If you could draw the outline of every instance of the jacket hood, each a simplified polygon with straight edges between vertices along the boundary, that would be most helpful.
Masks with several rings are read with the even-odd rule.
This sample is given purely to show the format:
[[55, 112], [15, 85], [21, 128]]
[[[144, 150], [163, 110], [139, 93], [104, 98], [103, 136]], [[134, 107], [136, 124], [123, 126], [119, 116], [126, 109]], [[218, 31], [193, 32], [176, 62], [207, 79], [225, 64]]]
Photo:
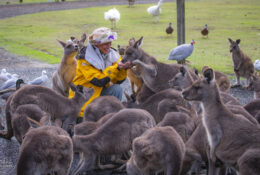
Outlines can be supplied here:
[[100, 50], [96, 47], [89, 43], [88, 44], [85, 55], [85, 60], [93, 66], [98, 69], [103, 71], [106, 67], [110, 66], [120, 58], [119, 54], [114, 50], [110, 48], [110, 49], [107, 55], [101, 54]]

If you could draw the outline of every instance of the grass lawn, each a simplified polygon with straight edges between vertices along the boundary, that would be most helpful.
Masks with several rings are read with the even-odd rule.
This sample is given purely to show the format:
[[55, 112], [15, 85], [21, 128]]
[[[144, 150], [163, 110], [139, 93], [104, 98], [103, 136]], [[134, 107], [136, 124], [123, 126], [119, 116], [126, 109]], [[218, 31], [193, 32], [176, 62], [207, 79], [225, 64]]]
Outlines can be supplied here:
[[[189, 58], [192, 67], [196, 67], [200, 70], [202, 66], [206, 65], [230, 75], [233, 74], [233, 66], [231, 56], [229, 52], [229, 37], [234, 40], [241, 39], [240, 47], [253, 61], [260, 58], [260, 0], [195, 0], [193, 1], [186, 1], [186, 43], [189, 43], [193, 38], [196, 42], [194, 52]], [[100, 7], [42, 13], [26, 15], [0, 20], [0, 46], [15, 54], [24, 55], [50, 63], [58, 63], [63, 53], [62, 48], [56, 40], [59, 39], [64, 41], [68, 40], [71, 35], [80, 38], [83, 32], [90, 34], [95, 28], [103, 26], [110, 27], [110, 22], [104, 20], [104, 12], [114, 7], [114, 5], [109, 7]], [[124, 46], [128, 44], [128, 40], [133, 36], [137, 39], [144, 35], [142, 48], [151, 55], [163, 62], [169, 63], [171, 62], [166, 60], [171, 49], [177, 46], [176, 3], [172, 2], [162, 3], [162, 12], [159, 23], [154, 23], [153, 17], [148, 15], [146, 10], [151, 4], [136, 5], [134, 8], [128, 8], [127, 5], [115, 6], [121, 12], [121, 18], [115, 30], [118, 34], [118, 40], [113, 43], [113, 47], [117, 48], [117, 44]], [[172, 36], [167, 36], [165, 30], [169, 22], [173, 22], [174, 32]], [[210, 32], [208, 38], [203, 38], [200, 31], [206, 23]]]

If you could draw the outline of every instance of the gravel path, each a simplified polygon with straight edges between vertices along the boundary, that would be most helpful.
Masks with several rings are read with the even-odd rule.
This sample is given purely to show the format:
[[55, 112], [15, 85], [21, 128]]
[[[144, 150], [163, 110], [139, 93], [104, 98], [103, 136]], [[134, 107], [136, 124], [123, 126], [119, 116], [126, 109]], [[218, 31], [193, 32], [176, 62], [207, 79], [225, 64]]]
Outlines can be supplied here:
[[[10, 5], [0, 6], [0, 19], [11, 17], [24, 14], [35, 13], [45, 11], [50, 11], [70, 9], [83, 8], [95, 6], [102, 6], [120, 4], [127, 4], [127, 0], [97, 0], [99, 1], [73, 2], [47, 3], [33, 4], [14, 5]], [[15, 73], [19, 75], [27, 82], [41, 75], [43, 69], [47, 70], [47, 74], [50, 80], [44, 85], [51, 88], [51, 77], [56, 68], [57, 65], [52, 65], [40, 62], [40, 61], [31, 60], [26, 57], [22, 57], [12, 54], [8, 53], [4, 48], [0, 48], [0, 69], [5, 68], [11, 73]], [[6, 140], [0, 138], [0, 175], [3, 175], [8, 172], [8, 174], [12, 175], [16, 174], [14, 166], [16, 162], [18, 154], [19, 145], [14, 136], [11, 141]], [[244, 90], [240, 88], [233, 88], [230, 93], [234, 96], [238, 98], [243, 105], [247, 103], [253, 99], [253, 93], [249, 91]], [[158, 0], [136, 0], [136, 4], [147, 3], [154, 3]], [[123, 89], [130, 93], [130, 86], [128, 80], [122, 84]], [[101, 172], [95, 172], [90, 174], [109, 174], [109, 171], [103, 171]], [[2, 100], [0, 100], [0, 104], [3, 110], [5, 102]], [[1, 116], [5, 125], [4, 113], [2, 112]], [[235, 81], [230, 81], [233, 83]], [[169, 1], [171, 0], [164, 0]]]
[[[35, 13], [47, 11], [54, 11], [61, 10], [74, 9], [92, 7], [100, 6], [121, 5], [127, 5], [129, 1], [125, 0], [97, 0], [93, 1], [83, 1], [65, 2], [61, 2], [41, 3], [26, 4], [4, 5], [0, 5], [0, 19], [2, 18], [6, 18], [15, 16], [19, 15]], [[156, 3], [157, 3], [157, 0], [136, 0], [135, 4]], [[164, 2], [173, 2], [176, 0], [164, 0]]]

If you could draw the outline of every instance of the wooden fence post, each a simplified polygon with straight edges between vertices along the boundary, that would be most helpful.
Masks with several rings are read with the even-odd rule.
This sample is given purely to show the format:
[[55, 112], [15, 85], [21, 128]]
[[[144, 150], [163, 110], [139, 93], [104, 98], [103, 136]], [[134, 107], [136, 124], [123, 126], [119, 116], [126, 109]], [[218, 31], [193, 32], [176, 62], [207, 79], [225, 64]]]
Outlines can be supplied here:
[[176, 0], [177, 12], [177, 44], [180, 45], [185, 43], [185, 0]]

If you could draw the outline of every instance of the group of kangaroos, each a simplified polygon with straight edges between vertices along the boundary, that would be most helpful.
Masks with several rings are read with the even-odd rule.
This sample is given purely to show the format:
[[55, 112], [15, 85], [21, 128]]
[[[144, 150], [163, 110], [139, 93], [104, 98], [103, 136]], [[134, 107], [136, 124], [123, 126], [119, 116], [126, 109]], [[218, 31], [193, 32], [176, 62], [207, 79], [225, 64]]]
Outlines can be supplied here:
[[[260, 79], [254, 75], [254, 67], [251, 60], [239, 47], [240, 40], [229, 39], [237, 84], [233, 86], [240, 86], [240, 77], [245, 77], [247, 81], [247, 87], [255, 92], [255, 99], [244, 106], [234, 97], [229, 94], [231, 86], [228, 77], [224, 74], [206, 66], [199, 72], [184, 65], [172, 63], [168, 64], [159, 62], [141, 48], [143, 37], [136, 41], [133, 37], [122, 53], [122, 62], [130, 62], [133, 67], [127, 71], [132, 88], [132, 95], [125, 94], [128, 101], [122, 102], [112, 96], [102, 96], [96, 99], [85, 108], [83, 123], [76, 124], [77, 115], [83, 105], [94, 93], [93, 89], [80, 86], [76, 86], [71, 83], [74, 77], [77, 64], [77, 55], [82, 53], [85, 48], [86, 35], [84, 33], [79, 40], [73, 36], [68, 42], [58, 41], [65, 51], [53, 78], [52, 88], [36, 85], [25, 85], [14, 92], [6, 101], [5, 112], [7, 131], [0, 131], [0, 137], [10, 139], [14, 136], [21, 145], [19, 149], [19, 155], [16, 166], [17, 175], [63, 175], [70, 174], [74, 175], [98, 169], [111, 169], [117, 172], [125, 172], [129, 175], [146, 175], [162, 173], [169, 175], [183, 175], [192, 174], [199, 175], [203, 166], [207, 175], [260, 175], [260, 92]], [[79, 160], [73, 169], [71, 165], [75, 155], [79, 155]], [[69, 89], [75, 91], [75, 96], [71, 99], [67, 98]]]

